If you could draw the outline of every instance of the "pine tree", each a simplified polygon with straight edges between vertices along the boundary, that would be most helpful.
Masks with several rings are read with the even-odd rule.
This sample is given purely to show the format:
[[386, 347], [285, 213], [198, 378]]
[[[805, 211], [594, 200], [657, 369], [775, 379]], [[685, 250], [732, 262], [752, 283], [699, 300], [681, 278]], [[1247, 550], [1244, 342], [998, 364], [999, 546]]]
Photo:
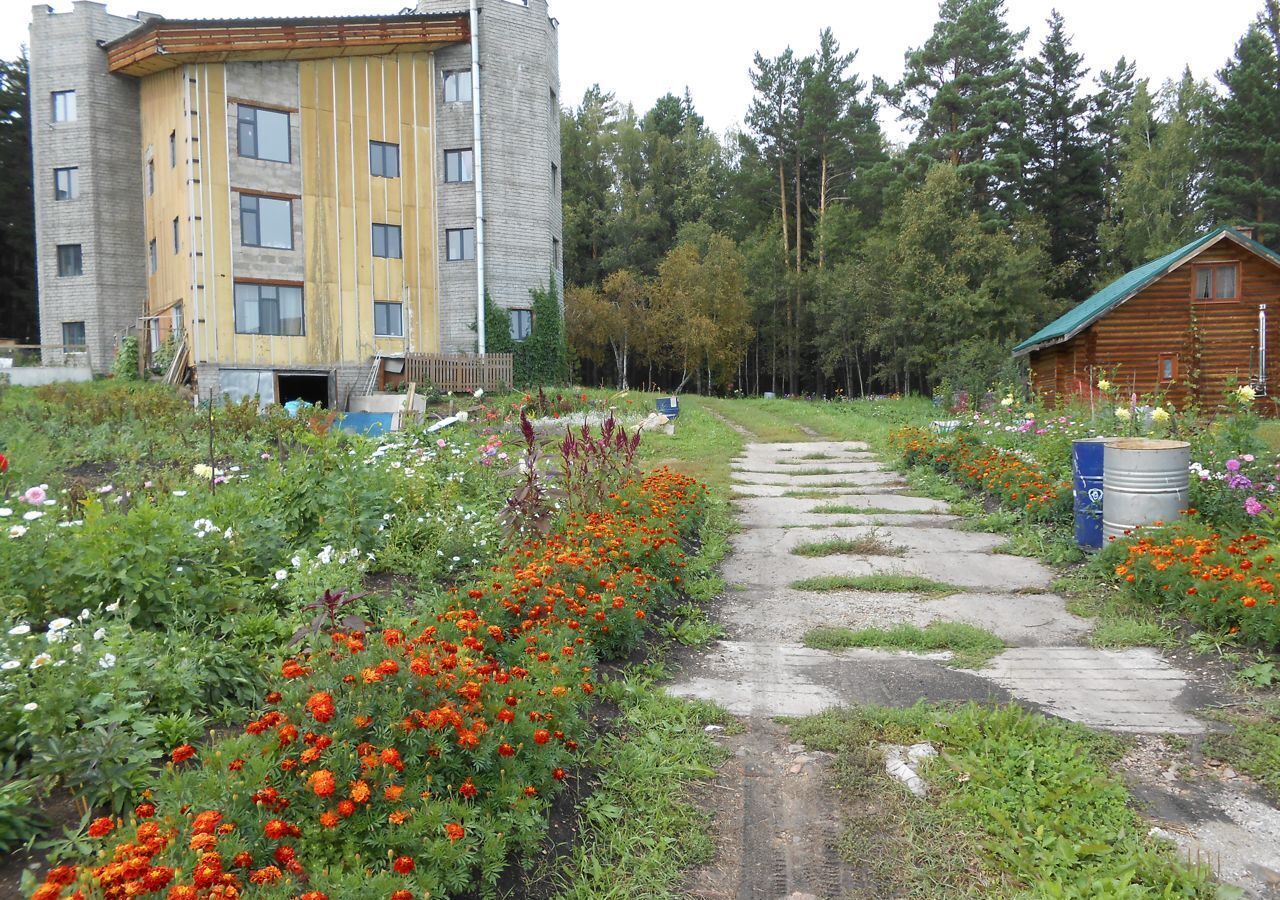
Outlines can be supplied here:
[[15, 338], [22, 342], [34, 342], [37, 338], [36, 280], [34, 222], [27, 59], [24, 55], [13, 61], [0, 61], [0, 336]]
[[1027, 105], [1029, 121], [1028, 135], [1034, 147], [1027, 180], [1026, 199], [1029, 209], [1043, 219], [1049, 234], [1049, 257], [1061, 280], [1059, 287], [1063, 296], [1079, 300], [1087, 296], [1096, 277], [1098, 262], [1097, 232], [1102, 216], [1103, 194], [1103, 160], [1101, 152], [1086, 131], [1089, 100], [1079, 89], [1087, 71], [1083, 68], [1081, 55], [1072, 51], [1062, 16], [1055, 9], [1048, 20], [1049, 30], [1038, 56], [1028, 63]]
[[603, 259], [609, 248], [608, 227], [614, 204], [619, 111], [614, 94], [594, 85], [586, 91], [579, 108], [561, 115], [561, 146], [564, 260], [566, 281], [575, 284], [597, 283], [602, 276]]
[[1104, 223], [1099, 236], [1103, 247], [1104, 281], [1164, 254], [1191, 240], [1203, 228], [1203, 149], [1206, 110], [1211, 101], [1211, 91], [1205, 83], [1195, 81], [1188, 68], [1178, 82], [1168, 82], [1157, 97], [1152, 95], [1144, 80], [1138, 84], [1127, 121], [1120, 133], [1120, 178], [1115, 198], [1114, 223]]
[[1092, 98], [1092, 109], [1089, 128], [1101, 155], [1103, 199], [1103, 207], [1101, 213], [1102, 226], [1115, 227], [1116, 221], [1115, 203], [1119, 187], [1121, 156], [1121, 132], [1129, 120], [1138, 84], [1136, 78], [1136, 65], [1122, 56], [1111, 70], [1101, 72], [1097, 79], [1099, 88]]
[[1011, 219], [1016, 208], [1020, 174], [1027, 158], [1022, 91], [1023, 67], [1018, 57], [1027, 31], [1011, 32], [1005, 20], [1004, 0], [942, 0], [937, 24], [924, 46], [907, 52], [904, 78], [894, 87], [877, 80], [877, 90], [917, 131], [908, 152], [908, 170], [918, 182], [932, 161], [950, 162], [973, 187], [973, 204], [985, 218]]
[[1236, 46], [1234, 55], [1217, 75], [1227, 93], [1210, 111], [1206, 151], [1209, 169], [1206, 206], [1221, 224], [1248, 224], [1255, 227], [1258, 239], [1280, 248], [1280, 1], [1267, 0], [1266, 7]]

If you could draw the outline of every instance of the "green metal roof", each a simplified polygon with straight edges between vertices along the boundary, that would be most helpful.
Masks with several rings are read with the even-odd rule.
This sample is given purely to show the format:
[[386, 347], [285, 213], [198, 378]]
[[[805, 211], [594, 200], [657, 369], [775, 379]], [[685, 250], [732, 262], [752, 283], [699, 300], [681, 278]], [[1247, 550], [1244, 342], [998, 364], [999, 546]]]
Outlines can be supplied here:
[[1280, 266], [1280, 255], [1228, 226], [1221, 226], [1199, 237], [1175, 251], [1141, 266], [1120, 277], [1016, 346], [1012, 352], [1016, 356], [1068, 340], [1108, 312], [1162, 276], [1185, 259], [1225, 236], [1232, 239], [1275, 264]]

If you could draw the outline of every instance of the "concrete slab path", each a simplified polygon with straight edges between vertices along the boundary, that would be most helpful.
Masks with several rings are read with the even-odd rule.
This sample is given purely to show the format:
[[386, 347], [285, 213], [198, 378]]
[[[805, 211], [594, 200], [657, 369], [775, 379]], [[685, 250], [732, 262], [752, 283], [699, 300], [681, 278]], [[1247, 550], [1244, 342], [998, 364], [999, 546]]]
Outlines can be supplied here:
[[[1049, 714], [1103, 729], [1135, 734], [1198, 734], [1207, 727], [1193, 712], [1204, 701], [1185, 674], [1154, 650], [1107, 651], [1084, 646], [1091, 622], [1067, 613], [1064, 600], [1050, 590], [1054, 572], [1036, 560], [996, 553], [1003, 536], [958, 530], [946, 503], [907, 494], [901, 476], [882, 467], [862, 442], [816, 441], [804, 443], [750, 443], [732, 466], [734, 503], [741, 529], [721, 570], [731, 588], [717, 614], [727, 636], [684, 667], [669, 690], [677, 695], [713, 700], [747, 721], [747, 733], [732, 740], [737, 758], [723, 777], [742, 781], [726, 786], [740, 799], [734, 821], [717, 823], [724, 846], [716, 863], [692, 876], [687, 894], [707, 898], [831, 897], [834, 885], [847, 886], [855, 876], [833, 851], [835, 836], [809, 822], [803, 853], [793, 840], [809, 795], [826, 789], [821, 772], [807, 778], [812, 766], [800, 765], [801, 778], [785, 777], [764, 762], [790, 758], [775, 717], [807, 715], [846, 704], [909, 706], [921, 700], [1019, 701]], [[817, 626], [870, 627], [907, 623], [923, 626], [936, 621], [967, 623], [986, 628], [1009, 646], [981, 670], [966, 671], [948, 666], [949, 654], [918, 655], [874, 650], [821, 651], [802, 646], [804, 633]], [[872, 591], [815, 592], [796, 589], [795, 583], [810, 576], [914, 575], [957, 588], [943, 597]], [[836, 538], [858, 540], [873, 537], [882, 545], [875, 554], [797, 555], [800, 545]], [[1266, 896], [1245, 880], [1248, 896]]]

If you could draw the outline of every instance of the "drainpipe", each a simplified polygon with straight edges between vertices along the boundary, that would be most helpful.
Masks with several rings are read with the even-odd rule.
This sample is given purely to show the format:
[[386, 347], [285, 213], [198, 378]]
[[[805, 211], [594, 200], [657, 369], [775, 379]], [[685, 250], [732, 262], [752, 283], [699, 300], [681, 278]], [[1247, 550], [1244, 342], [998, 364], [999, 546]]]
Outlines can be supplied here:
[[486, 352], [485, 325], [485, 260], [482, 147], [481, 97], [479, 45], [479, 21], [477, 0], [470, 0], [470, 23], [471, 69], [473, 120], [473, 155], [475, 202], [475, 258], [477, 281], [477, 320], [478, 354], [483, 357]]

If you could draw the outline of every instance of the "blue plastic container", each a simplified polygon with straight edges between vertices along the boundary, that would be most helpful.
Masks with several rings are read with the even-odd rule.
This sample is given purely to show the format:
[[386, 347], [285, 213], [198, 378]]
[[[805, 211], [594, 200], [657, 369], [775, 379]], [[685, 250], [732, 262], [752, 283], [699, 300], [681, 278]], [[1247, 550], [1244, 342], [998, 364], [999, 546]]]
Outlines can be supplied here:
[[341, 415], [334, 424], [337, 428], [371, 437], [375, 437], [392, 430], [394, 413], [347, 412]]
[[1103, 545], [1103, 479], [1105, 442], [1114, 438], [1093, 438], [1073, 441], [1072, 458], [1075, 539], [1079, 547], [1086, 550], [1100, 550]]
[[670, 397], [658, 398], [656, 401], [656, 408], [658, 413], [663, 415], [670, 419], [674, 419], [678, 417], [679, 413], [678, 398], [674, 396]]

